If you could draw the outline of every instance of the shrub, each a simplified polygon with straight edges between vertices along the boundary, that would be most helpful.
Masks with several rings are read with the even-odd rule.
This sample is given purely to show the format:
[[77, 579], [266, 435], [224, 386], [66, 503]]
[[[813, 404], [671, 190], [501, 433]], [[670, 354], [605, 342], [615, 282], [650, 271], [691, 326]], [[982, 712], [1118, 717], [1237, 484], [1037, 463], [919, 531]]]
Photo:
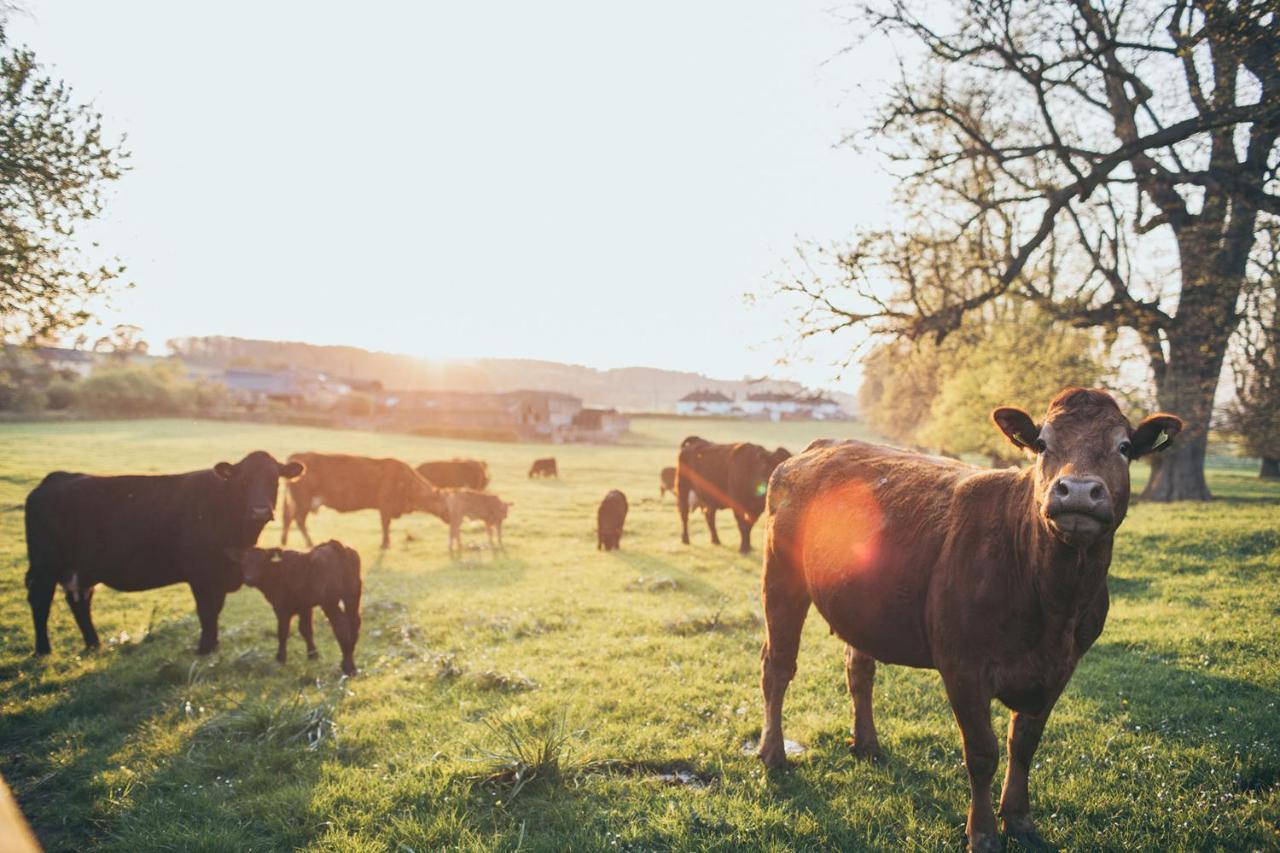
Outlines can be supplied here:
[[71, 382], [61, 378], [51, 383], [45, 391], [47, 408], [51, 410], [65, 410], [70, 408], [75, 404], [77, 397], [77, 386]]
[[93, 414], [109, 416], [171, 415], [188, 414], [217, 407], [226, 400], [226, 389], [206, 383], [197, 383], [186, 379], [180, 364], [167, 361], [145, 366], [127, 366], [97, 371], [80, 385], [78, 397], [78, 406]]

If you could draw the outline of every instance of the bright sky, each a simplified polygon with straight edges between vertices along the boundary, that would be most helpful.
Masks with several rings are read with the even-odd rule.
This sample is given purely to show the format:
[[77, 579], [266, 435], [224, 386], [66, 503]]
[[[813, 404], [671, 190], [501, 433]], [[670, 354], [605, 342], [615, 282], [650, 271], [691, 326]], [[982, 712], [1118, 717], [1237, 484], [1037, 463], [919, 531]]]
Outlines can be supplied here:
[[788, 351], [779, 305], [744, 305], [743, 293], [766, 289], [800, 240], [828, 241], [883, 219], [889, 181], [875, 159], [836, 144], [860, 124], [876, 82], [892, 71], [891, 55], [874, 43], [838, 57], [858, 34], [831, 12], [832, 0], [660, 0], [625, 5], [586, 0], [438, 3], [225, 2], [214, 4], [31, 0], [9, 32], [102, 112], [109, 132], [128, 134], [132, 170], [117, 186], [107, 217], [91, 234], [127, 263], [136, 288], [117, 302], [119, 319], [139, 324], [159, 351], [172, 336], [214, 334], [346, 344], [431, 357], [531, 357], [606, 367], [638, 365], [697, 370], [723, 379], [766, 373], [831, 386], [829, 362], [849, 341], [809, 349], [813, 362], [774, 366]]

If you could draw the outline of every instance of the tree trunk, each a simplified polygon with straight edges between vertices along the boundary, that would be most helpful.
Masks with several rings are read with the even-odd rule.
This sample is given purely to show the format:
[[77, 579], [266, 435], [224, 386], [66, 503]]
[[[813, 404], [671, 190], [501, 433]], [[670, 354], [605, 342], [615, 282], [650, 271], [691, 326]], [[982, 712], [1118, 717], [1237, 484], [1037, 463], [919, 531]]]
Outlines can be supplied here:
[[1236, 303], [1241, 289], [1252, 233], [1246, 234], [1247, 240], [1222, 239], [1246, 226], [1251, 229], [1255, 218], [1251, 207], [1238, 213], [1234, 207], [1230, 225], [1220, 230], [1221, 223], [1184, 230], [1178, 234], [1182, 284], [1177, 313], [1168, 331], [1169, 356], [1156, 372], [1157, 394], [1162, 411], [1181, 417], [1185, 427], [1166, 450], [1151, 456], [1152, 472], [1141, 498], [1157, 502], [1213, 499], [1205, 478], [1204, 466], [1214, 398], [1222, 370], [1228, 343], [1237, 325]]
[[1265, 479], [1280, 479], [1280, 457], [1263, 457], [1259, 473], [1259, 477]]

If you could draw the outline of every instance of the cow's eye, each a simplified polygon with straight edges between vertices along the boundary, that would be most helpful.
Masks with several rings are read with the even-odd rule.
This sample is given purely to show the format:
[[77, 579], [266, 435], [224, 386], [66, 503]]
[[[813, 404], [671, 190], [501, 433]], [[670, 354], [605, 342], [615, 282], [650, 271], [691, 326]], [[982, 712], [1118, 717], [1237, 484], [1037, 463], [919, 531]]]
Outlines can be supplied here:
[[1119, 452], [1127, 457], [1130, 453], [1131, 449], [1131, 443], [1127, 440], [1122, 441], [1119, 447]]
[[1034, 444], [1034, 447], [1037, 453], [1043, 453], [1047, 451], [1047, 446], [1046, 442], [1042, 439], [1037, 439]]

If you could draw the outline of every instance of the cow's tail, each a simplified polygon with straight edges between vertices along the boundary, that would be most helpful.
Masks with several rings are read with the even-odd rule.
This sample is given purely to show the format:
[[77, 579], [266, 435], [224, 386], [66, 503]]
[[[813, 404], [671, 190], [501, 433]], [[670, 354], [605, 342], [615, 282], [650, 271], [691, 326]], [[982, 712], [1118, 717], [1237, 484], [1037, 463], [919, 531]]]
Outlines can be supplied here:
[[343, 610], [346, 615], [353, 644], [358, 637], [362, 621], [361, 612], [362, 583], [361, 574], [361, 563], [359, 555], [354, 549], [347, 549], [349, 558], [344, 569], [344, 579], [342, 597], [342, 604]]

